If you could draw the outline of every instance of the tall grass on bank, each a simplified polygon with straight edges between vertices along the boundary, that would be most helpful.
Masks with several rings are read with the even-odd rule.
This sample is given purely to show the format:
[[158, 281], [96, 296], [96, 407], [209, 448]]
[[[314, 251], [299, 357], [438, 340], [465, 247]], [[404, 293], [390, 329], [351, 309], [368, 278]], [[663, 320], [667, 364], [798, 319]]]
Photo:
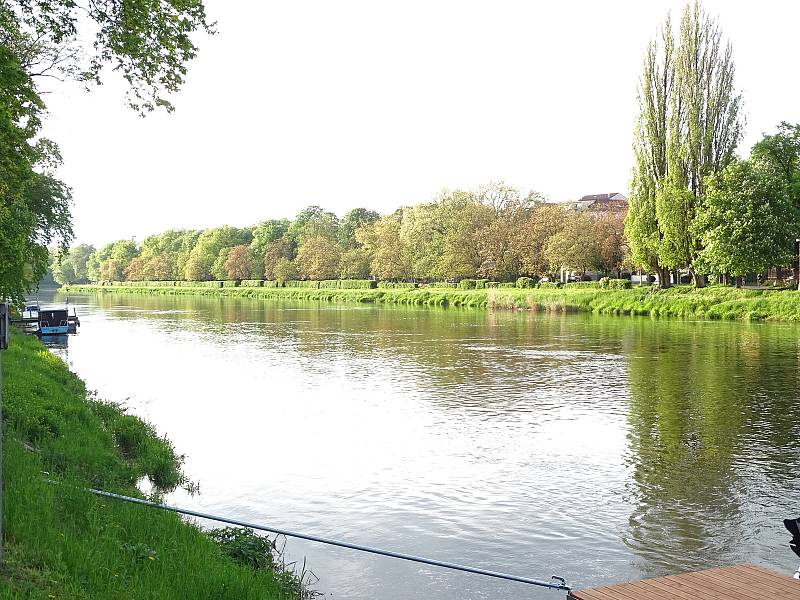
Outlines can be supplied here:
[[746, 290], [720, 286], [697, 289], [687, 286], [679, 286], [663, 290], [647, 286], [628, 289], [574, 288], [532, 289], [516, 288], [463, 289], [429, 287], [414, 289], [324, 289], [302, 288], [251, 288], [131, 287], [124, 288], [89, 285], [74, 285], [63, 288], [70, 292], [130, 293], [176, 295], [184, 294], [229, 297], [413, 305], [566, 312], [581, 311], [602, 314], [757, 321], [766, 320], [799, 322], [800, 318], [800, 291]]
[[[163, 491], [181, 484], [180, 458], [167, 440], [158, 437], [150, 426], [116, 406], [87, 398], [83, 383], [33, 337], [13, 335], [9, 349], [2, 353], [4, 380], [3, 392], [5, 435], [3, 449], [4, 498], [3, 530], [6, 554], [0, 572], [0, 598], [127, 599], [277, 599], [302, 597], [296, 578], [283, 574], [271, 555], [266, 565], [241, 560], [242, 548], [253, 548], [254, 535], [243, 530], [237, 533], [234, 546], [217, 543], [209, 535], [172, 513], [98, 497], [82, 491], [87, 485], [131, 495], [139, 495], [134, 482], [145, 476]], [[46, 482], [46, 477], [61, 481], [61, 486]], [[255, 546], [259, 552], [270, 550]]]

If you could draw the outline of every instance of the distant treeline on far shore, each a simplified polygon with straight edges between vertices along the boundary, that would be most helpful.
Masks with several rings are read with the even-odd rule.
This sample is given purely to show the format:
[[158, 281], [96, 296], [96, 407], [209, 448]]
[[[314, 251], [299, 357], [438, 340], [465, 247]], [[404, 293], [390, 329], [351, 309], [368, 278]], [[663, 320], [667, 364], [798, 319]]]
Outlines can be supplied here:
[[525, 194], [502, 183], [493, 183], [471, 191], [444, 191], [431, 202], [403, 207], [385, 217], [364, 208], [355, 208], [340, 217], [315, 205], [302, 210], [293, 220], [273, 219], [245, 228], [225, 226], [203, 230], [169, 230], [146, 238], [139, 244], [131, 240], [119, 240], [97, 249], [85, 244], [73, 247], [65, 256], [53, 256], [52, 273], [57, 283], [161, 281], [273, 281], [282, 284], [294, 281], [369, 280], [418, 282], [480, 280], [515, 283], [519, 277], [539, 278], [566, 270], [581, 273], [594, 271], [605, 274], [619, 273], [626, 265], [627, 247], [624, 235], [625, 206], [578, 210], [574, 204], [547, 203], [537, 192]]

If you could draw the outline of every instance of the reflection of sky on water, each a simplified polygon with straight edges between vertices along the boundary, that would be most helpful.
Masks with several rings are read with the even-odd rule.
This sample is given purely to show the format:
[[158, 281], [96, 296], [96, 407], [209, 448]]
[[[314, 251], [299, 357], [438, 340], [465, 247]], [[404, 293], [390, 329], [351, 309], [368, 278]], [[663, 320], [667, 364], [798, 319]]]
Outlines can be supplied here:
[[[794, 328], [632, 319], [281, 303], [230, 299], [109, 295], [78, 299], [82, 332], [71, 339], [67, 359], [92, 389], [152, 421], [187, 457], [187, 473], [201, 485], [199, 497], [177, 493], [169, 501], [198, 509], [377, 546], [536, 577], [560, 574], [579, 587], [731, 562], [750, 561], [788, 570], [794, 566], [776, 516], [796, 509], [798, 456], [785, 446], [797, 439], [799, 425], [784, 410], [797, 400], [797, 345]], [[552, 593], [291, 540], [288, 547], [293, 557], [306, 556], [332, 598], [479, 598], [554, 597]]]

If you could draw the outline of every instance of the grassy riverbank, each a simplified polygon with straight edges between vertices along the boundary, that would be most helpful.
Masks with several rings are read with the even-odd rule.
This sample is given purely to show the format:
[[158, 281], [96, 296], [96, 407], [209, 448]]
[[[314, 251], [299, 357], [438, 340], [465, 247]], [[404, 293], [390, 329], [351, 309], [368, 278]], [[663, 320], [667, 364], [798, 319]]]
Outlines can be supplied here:
[[[88, 398], [83, 382], [33, 337], [13, 335], [9, 349], [3, 352], [3, 411], [5, 434], [3, 445], [3, 525], [5, 560], [0, 569], [0, 598], [127, 599], [267, 599], [296, 597], [295, 581], [281, 584], [272, 568], [254, 568], [235, 561], [207, 535], [174, 514], [93, 496], [80, 489], [88, 485], [131, 495], [139, 495], [134, 483], [144, 476], [164, 490], [181, 484], [180, 458], [167, 440], [158, 437], [150, 426], [117, 406]], [[60, 486], [44, 481], [47, 477], [63, 482]]]
[[65, 287], [65, 291], [76, 293], [131, 293], [161, 295], [195, 295], [271, 299], [280, 299], [462, 307], [566, 312], [581, 311], [603, 314], [758, 321], [765, 320], [800, 322], [800, 291], [747, 290], [718, 286], [699, 289], [683, 286], [663, 290], [653, 289], [647, 286], [613, 290], [593, 288], [533, 289], [503, 289], [469, 290], [437, 288], [402, 289], [329, 289], [234, 287], [213, 288], [203, 287], [112, 287], [92, 285], [74, 285]]

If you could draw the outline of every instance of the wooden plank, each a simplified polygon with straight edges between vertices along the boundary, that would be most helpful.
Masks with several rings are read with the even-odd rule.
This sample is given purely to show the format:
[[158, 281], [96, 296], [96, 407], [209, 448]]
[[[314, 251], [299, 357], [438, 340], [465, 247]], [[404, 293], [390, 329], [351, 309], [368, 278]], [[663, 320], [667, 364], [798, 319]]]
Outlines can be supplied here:
[[570, 592], [569, 597], [575, 600], [763, 600], [767, 598], [779, 598], [783, 600], [800, 600], [800, 583], [792, 578], [755, 565], [739, 565], [649, 579], [617, 585], [606, 586]]
[[[778, 583], [771, 577], [767, 580], [763, 580], [761, 576], [757, 577], [743, 570], [737, 569], [732, 569], [724, 572], [712, 573], [708, 573], [708, 577], [718, 580], [725, 577], [729, 585], [734, 586], [745, 596], [750, 600], [762, 600], [767, 592], [770, 596], [781, 597], [784, 592], [791, 590]], [[787, 578], [790, 585], [794, 582]]]
[[800, 582], [790, 577], [775, 577], [776, 574], [766, 569], [752, 565], [742, 565], [741, 571], [756, 579], [758, 582], [769, 583], [778, 587], [784, 592], [790, 594], [797, 593], [796, 589], [800, 588]]
[[705, 590], [699, 589], [690, 585], [683, 580], [665, 577], [648, 580], [645, 582], [637, 582], [637, 584], [648, 586], [648, 585], [660, 590], [671, 600], [716, 600], [712, 594]]

